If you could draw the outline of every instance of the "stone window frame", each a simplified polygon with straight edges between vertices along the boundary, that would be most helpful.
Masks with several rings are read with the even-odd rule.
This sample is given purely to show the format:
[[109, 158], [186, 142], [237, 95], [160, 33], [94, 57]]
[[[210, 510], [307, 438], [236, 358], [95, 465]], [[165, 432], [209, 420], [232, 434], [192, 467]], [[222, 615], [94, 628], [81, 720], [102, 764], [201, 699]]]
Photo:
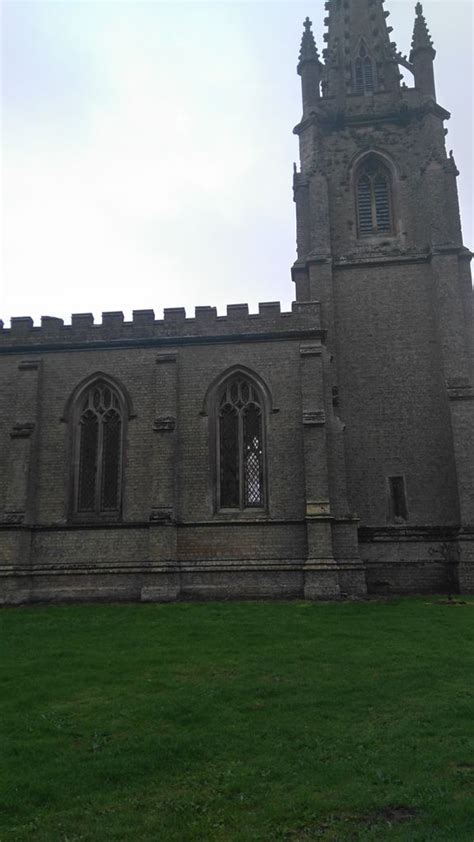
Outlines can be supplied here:
[[[365, 42], [362, 38], [359, 42], [357, 49], [353, 57], [352, 68], [352, 94], [359, 96], [372, 96], [375, 92], [377, 88], [377, 68], [375, 59], [369, 50]], [[370, 85], [369, 82], [369, 75], [366, 68], [370, 66]], [[357, 84], [360, 77], [361, 84]], [[357, 72], [360, 68], [360, 73]]]
[[[82, 380], [72, 393], [66, 405], [62, 420], [68, 424], [69, 430], [69, 457], [68, 461], [69, 471], [69, 519], [75, 522], [99, 523], [110, 522], [120, 522], [123, 517], [123, 504], [125, 484], [125, 464], [126, 446], [129, 420], [135, 417], [130, 396], [125, 387], [114, 377], [103, 372], [98, 371]], [[118, 402], [121, 419], [121, 433], [119, 453], [118, 505], [116, 509], [108, 510], [98, 508], [93, 511], [78, 511], [79, 472], [80, 466], [80, 428], [79, 423], [82, 412], [81, 405], [86, 394], [96, 386], [108, 387], [115, 395]]]
[[[361, 243], [378, 245], [383, 240], [393, 241], [399, 238], [400, 223], [397, 217], [399, 186], [397, 171], [393, 161], [385, 153], [380, 150], [372, 148], [357, 156], [351, 165], [351, 178], [356, 226], [356, 240]], [[380, 232], [375, 230], [367, 233], [360, 231], [358, 184], [361, 173], [371, 158], [379, 163], [381, 170], [387, 174], [388, 178], [390, 221], [390, 230]]]
[[[211, 491], [213, 511], [216, 516], [229, 516], [233, 518], [269, 518], [269, 500], [270, 502], [268, 471], [268, 419], [271, 413], [279, 411], [273, 406], [272, 396], [268, 387], [262, 378], [253, 370], [241, 365], [235, 365], [218, 375], [211, 384], [206, 393], [201, 414], [209, 418], [209, 462], [211, 483], [212, 487]], [[239, 377], [248, 379], [259, 397], [262, 411], [262, 445], [263, 467], [263, 501], [261, 506], [253, 506], [225, 507], [220, 506], [220, 430], [218, 417], [220, 401], [224, 387], [233, 379]]]

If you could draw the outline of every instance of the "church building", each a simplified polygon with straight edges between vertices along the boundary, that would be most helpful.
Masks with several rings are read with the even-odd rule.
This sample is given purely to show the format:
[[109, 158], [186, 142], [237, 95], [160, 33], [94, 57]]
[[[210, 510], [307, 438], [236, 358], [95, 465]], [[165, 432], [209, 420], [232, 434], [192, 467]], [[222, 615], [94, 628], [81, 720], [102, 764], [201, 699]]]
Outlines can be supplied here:
[[[230, 305], [223, 317], [212, 307], [197, 307], [192, 318], [182, 308], [166, 309], [161, 320], [150, 310], [135, 311], [129, 323], [120, 312], [105, 312], [99, 325], [89, 313], [73, 314], [69, 325], [58, 318], [45, 317], [38, 328], [29, 317], [12, 318], [10, 327], [0, 325], [0, 603], [11, 604], [30, 601], [303, 598], [311, 600], [401, 593], [474, 591], [474, 407], [471, 254], [462, 241], [454, 158], [445, 150], [446, 109], [437, 103], [434, 76], [435, 53], [420, 2], [417, 6], [410, 56], [397, 52], [382, 0], [327, 0], [325, 48], [319, 56], [309, 19], [305, 21], [298, 66], [302, 89], [302, 118], [294, 130], [300, 143], [300, 166], [293, 172], [298, 254], [291, 271], [296, 293], [291, 312], [281, 312], [279, 303], [263, 303], [253, 315], [245, 304]], [[402, 82], [400, 67], [414, 78], [411, 87]]]

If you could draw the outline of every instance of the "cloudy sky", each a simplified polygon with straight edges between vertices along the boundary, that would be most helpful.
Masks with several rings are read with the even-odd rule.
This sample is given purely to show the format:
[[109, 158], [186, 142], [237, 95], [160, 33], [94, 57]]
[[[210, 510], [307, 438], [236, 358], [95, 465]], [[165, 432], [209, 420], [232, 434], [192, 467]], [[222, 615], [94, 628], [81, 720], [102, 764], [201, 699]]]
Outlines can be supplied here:
[[[255, 311], [258, 301], [281, 300], [287, 308], [293, 296], [289, 269], [295, 257], [295, 227], [291, 188], [292, 163], [299, 156], [292, 130], [301, 114], [299, 79], [295, 71], [304, 16], [311, 16], [320, 49], [323, 45], [324, 0], [250, 0], [239, 2], [88, 0], [4, 0], [2, 5], [1, 146], [2, 203], [0, 315], [7, 323], [11, 315], [58, 315], [69, 321], [70, 312], [93, 312], [98, 319], [102, 310], [123, 310], [128, 319], [133, 309], [152, 308], [160, 318], [163, 307], [185, 306], [191, 316], [195, 305], [214, 304], [224, 313], [226, 303], [248, 302]], [[473, 246], [473, 0], [425, 0], [424, 9], [438, 53], [436, 64], [438, 101], [452, 113], [447, 141], [461, 171], [459, 182], [466, 244]], [[408, 52], [414, 17], [414, 1], [386, 0], [399, 49]]]

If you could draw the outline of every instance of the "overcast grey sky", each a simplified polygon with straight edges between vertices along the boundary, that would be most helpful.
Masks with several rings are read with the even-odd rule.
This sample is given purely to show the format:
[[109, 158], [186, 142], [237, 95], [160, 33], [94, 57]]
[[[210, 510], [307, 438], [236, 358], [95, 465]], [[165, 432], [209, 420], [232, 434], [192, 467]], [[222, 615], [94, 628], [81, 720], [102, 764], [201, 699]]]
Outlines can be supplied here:
[[[122, 310], [129, 319], [133, 309], [152, 308], [160, 318], [163, 307], [185, 306], [191, 316], [195, 305], [215, 304], [224, 313], [226, 303], [248, 302], [255, 311], [258, 301], [281, 300], [286, 308], [294, 296], [289, 269], [295, 257], [295, 221], [291, 191], [292, 163], [298, 159], [297, 139], [291, 133], [301, 114], [299, 78], [295, 71], [304, 16], [311, 16], [319, 49], [323, 49], [324, 0], [249, 0], [245, 2], [179, 2], [104, 0], [7, 0], [1, 5], [2, 55], [2, 218], [0, 315], [7, 323], [11, 315], [58, 315], [68, 322], [71, 312]], [[437, 51], [436, 70], [438, 101], [452, 113], [447, 140], [461, 172], [459, 183], [465, 243], [473, 246], [473, 3], [469, 0], [426, 0], [423, 7]], [[401, 52], [409, 52], [415, 2], [387, 0], [394, 37]]]

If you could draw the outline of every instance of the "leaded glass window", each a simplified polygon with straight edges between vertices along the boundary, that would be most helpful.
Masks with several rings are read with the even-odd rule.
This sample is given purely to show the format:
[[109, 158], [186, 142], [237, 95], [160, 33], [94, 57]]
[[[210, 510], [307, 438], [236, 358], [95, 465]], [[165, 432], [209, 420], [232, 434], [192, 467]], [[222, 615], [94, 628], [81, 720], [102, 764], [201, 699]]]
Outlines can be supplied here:
[[252, 382], [243, 376], [237, 376], [226, 382], [219, 394], [218, 409], [218, 508], [256, 508], [264, 506], [264, 455], [263, 432], [263, 406], [258, 390]]
[[354, 92], [359, 95], [373, 93], [375, 88], [374, 71], [373, 61], [368, 52], [363, 42], [360, 47], [358, 56], [356, 57], [354, 65]]
[[356, 192], [359, 236], [365, 236], [377, 234], [391, 234], [393, 229], [392, 216], [391, 182], [388, 170], [374, 155], [368, 159], [359, 171], [356, 183]]
[[103, 382], [96, 382], [85, 392], [81, 394], [78, 406], [78, 424], [76, 446], [79, 453], [76, 460], [77, 472], [75, 487], [75, 509], [78, 514], [116, 514], [120, 511], [122, 460], [123, 414], [119, 397], [111, 386]]

